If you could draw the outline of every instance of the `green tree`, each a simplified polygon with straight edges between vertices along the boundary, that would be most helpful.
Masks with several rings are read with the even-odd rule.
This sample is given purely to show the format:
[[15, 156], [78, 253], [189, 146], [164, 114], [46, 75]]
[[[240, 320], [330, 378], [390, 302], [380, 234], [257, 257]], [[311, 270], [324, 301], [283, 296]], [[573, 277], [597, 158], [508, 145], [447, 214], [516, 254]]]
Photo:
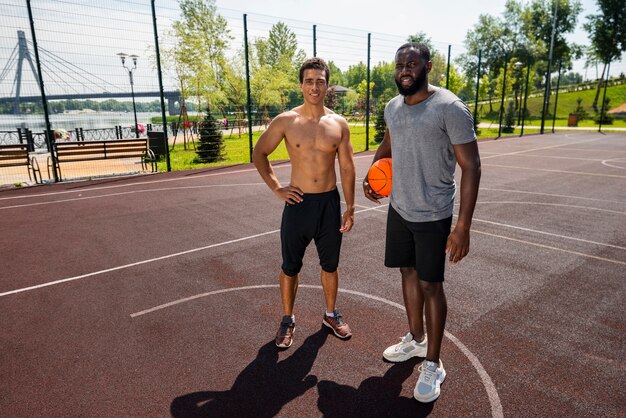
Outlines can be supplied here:
[[367, 76], [367, 66], [362, 62], [357, 63], [359, 64], [349, 66], [344, 75], [346, 84], [345, 86], [355, 90], [357, 89], [361, 82], [366, 82]]
[[604, 65], [601, 76], [598, 83], [595, 97], [592, 106], [597, 112], [597, 104], [601, 87], [605, 72], [609, 63], [620, 59], [623, 52], [626, 51], [626, 7], [623, 0], [596, 0], [600, 14], [587, 15], [587, 22], [582, 26], [589, 34], [591, 42], [590, 54], [595, 59]]
[[329, 85], [331, 86], [338, 85], [345, 86], [345, 79], [343, 74], [340, 68], [336, 66], [336, 64], [331, 60], [327, 62], [327, 63], [329, 67], [331, 75], [330, 74]]
[[225, 53], [232, 37], [228, 28], [226, 19], [219, 15], [214, 0], [179, 0], [179, 5], [181, 12], [181, 19], [176, 21], [172, 25], [177, 42], [175, 53], [175, 64], [184, 68], [184, 77], [181, 78], [181, 82], [194, 89], [199, 101], [202, 96], [211, 106], [217, 106], [225, 104], [227, 100], [223, 89], [224, 75], [227, 71]]

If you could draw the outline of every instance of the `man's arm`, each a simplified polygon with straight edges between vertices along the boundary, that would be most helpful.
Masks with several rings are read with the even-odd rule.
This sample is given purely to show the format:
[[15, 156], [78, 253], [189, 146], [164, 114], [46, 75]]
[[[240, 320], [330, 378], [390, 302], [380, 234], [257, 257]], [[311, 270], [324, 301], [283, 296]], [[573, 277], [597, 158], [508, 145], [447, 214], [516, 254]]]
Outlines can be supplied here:
[[285, 135], [285, 124], [289, 121], [282, 115], [280, 115], [271, 122], [266, 131], [263, 132], [253, 150], [253, 162], [259, 173], [265, 182], [278, 198], [291, 204], [293, 204], [301, 202], [303, 193], [298, 187], [294, 187], [290, 185], [283, 187], [277, 178], [274, 170], [269, 161], [268, 156], [276, 149], [283, 139]]
[[346, 210], [343, 215], [340, 231], [343, 233], [348, 232], [352, 229], [354, 222], [355, 198], [355, 178], [356, 178], [352, 146], [350, 140], [350, 131], [347, 122], [342, 118], [340, 123], [342, 128], [342, 139], [337, 151], [338, 160], [340, 169], [340, 175], [344, 197], [346, 202]]
[[481, 164], [476, 140], [469, 143], [458, 145], [453, 145], [456, 158], [461, 170], [460, 201], [460, 206], [458, 218], [455, 226], [453, 230], [449, 235], [446, 247], [446, 252], [449, 256], [449, 262], [454, 263], [459, 261], [467, 255], [469, 251], [470, 241], [470, 229], [477, 198], [481, 173]]
[[[372, 161], [372, 165], [380, 159], [385, 158], [392, 158], [391, 143], [390, 133], [386, 128], [383, 140], [379, 146]], [[370, 200], [376, 203], [380, 204], [380, 201], [378, 200], [384, 197], [374, 192], [370, 187], [368, 181], [367, 174], [363, 181], [363, 190], [366, 197]]]

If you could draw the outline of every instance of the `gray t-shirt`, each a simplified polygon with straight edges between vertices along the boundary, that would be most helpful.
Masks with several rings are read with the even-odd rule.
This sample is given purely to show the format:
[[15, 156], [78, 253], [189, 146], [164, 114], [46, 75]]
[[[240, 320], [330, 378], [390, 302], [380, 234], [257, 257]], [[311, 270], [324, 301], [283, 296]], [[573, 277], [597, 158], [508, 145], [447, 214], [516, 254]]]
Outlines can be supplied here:
[[439, 88], [429, 98], [415, 105], [405, 105], [404, 96], [398, 95], [387, 104], [384, 114], [391, 141], [393, 164], [392, 192], [390, 198], [390, 204], [405, 220], [413, 222], [429, 222], [452, 217], [456, 187], [454, 177], [456, 160], [452, 145], [468, 143], [476, 140], [473, 125], [473, 118], [468, 108], [457, 96], [445, 89]]

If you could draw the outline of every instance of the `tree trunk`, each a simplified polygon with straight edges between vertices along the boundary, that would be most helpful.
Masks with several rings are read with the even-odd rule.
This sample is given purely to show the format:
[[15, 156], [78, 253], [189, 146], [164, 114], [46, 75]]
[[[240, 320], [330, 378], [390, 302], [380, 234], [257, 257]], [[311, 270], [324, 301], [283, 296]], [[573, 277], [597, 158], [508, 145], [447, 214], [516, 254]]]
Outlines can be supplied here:
[[607, 66], [606, 62], [603, 67], [602, 74], [599, 80], [597, 85], [596, 92], [592, 106], [595, 112], [598, 112], [598, 107], [597, 105], [601, 89], [603, 85], [605, 72], [607, 67]]

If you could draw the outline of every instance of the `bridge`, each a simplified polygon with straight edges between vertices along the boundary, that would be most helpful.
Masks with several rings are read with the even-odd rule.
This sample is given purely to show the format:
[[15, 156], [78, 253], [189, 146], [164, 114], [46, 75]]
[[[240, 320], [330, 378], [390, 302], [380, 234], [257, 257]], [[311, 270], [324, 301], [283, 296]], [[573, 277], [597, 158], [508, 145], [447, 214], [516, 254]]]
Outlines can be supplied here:
[[[36, 81], [39, 79], [29, 47], [32, 43], [27, 40], [24, 31], [17, 30], [18, 41], [4, 67], [0, 72], [0, 83], [4, 80], [15, 64], [15, 77], [13, 81], [15, 95], [0, 97], [0, 104], [13, 103], [13, 114], [21, 114], [19, 103], [26, 103], [41, 102], [43, 96], [21, 96], [22, 80], [22, 71], [26, 62], [29, 66]], [[60, 66], [71, 68], [74, 72], [72, 81], [80, 83], [86, 90], [92, 90], [102, 89], [103, 84], [115, 90], [120, 88], [96, 75], [92, 74], [51, 52], [39, 46], [39, 50], [43, 58], [40, 62], [42, 66], [53, 75]], [[129, 92], [94, 91], [90, 93], [54, 94], [46, 93], [47, 100], [72, 100], [126, 98], [132, 98], [133, 94]], [[170, 115], [179, 115], [182, 98], [180, 91], [163, 91], [164, 97], [167, 101], [167, 108]], [[134, 92], [134, 98], [160, 97], [160, 91], [142, 92]]]

